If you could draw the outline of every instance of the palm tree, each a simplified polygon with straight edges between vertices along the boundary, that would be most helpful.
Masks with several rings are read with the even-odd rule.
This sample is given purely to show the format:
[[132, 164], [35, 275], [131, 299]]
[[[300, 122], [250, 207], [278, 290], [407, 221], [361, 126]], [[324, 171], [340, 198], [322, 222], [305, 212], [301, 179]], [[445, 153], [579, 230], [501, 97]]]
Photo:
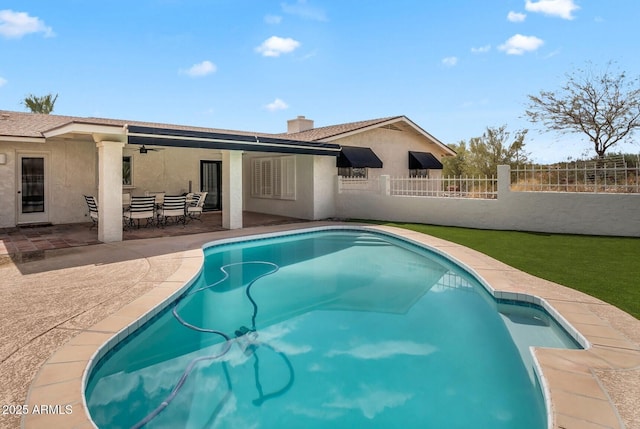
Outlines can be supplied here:
[[24, 99], [23, 103], [32, 113], [36, 113], [49, 114], [53, 111], [55, 103], [59, 95], [48, 94], [43, 96], [36, 96], [31, 94]]

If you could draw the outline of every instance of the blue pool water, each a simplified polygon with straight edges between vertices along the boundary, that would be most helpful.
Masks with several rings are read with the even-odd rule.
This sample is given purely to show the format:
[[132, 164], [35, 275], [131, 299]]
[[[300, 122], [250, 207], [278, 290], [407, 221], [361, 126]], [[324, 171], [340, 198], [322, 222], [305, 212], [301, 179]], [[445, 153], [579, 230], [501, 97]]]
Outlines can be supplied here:
[[126, 428], [140, 426], [151, 428], [357, 428], [547, 428], [546, 411], [528, 346], [579, 348], [544, 310], [495, 301], [471, 275], [442, 256], [390, 236], [370, 232], [341, 230], [316, 232], [215, 246], [206, 249], [204, 270], [184, 296], [107, 354], [93, 369], [86, 388], [86, 398], [91, 417], [100, 428]]

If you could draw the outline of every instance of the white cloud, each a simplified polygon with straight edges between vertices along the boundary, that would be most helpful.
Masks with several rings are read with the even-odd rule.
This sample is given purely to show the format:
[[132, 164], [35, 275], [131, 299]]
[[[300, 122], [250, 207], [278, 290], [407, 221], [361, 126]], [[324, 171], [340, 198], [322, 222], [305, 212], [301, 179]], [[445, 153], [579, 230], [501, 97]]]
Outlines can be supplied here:
[[282, 9], [285, 13], [298, 16], [302, 18], [311, 20], [320, 21], [328, 21], [325, 13], [322, 9], [309, 5], [306, 0], [299, 0], [292, 4], [284, 3], [281, 4]]
[[504, 44], [499, 46], [498, 49], [505, 52], [510, 55], [521, 55], [526, 52], [531, 51], [535, 51], [544, 44], [544, 41], [534, 36], [525, 36], [520, 34], [516, 34], [507, 40]]
[[442, 64], [446, 65], [444, 66], [452, 67], [456, 65], [458, 61], [458, 58], [454, 56], [449, 56], [451, 57], [446, 57], [442, 59]]
[[571, 14], [580, 7], [575, 4], [573, 0], [542, 0], [536, 1], [526, 0], [525, 5], [525, 10], [532, 12], [537, 12], [552, 16], [556, 16], [564, 19], [571, 20], [575, 17]]
[[507, 16], [508, 21], [515, 22], [523, 22], [526, 18], [526, 14], [512, 11], [510, 11]]
[[4, 86], [8, 81], [5, 79], [1, 77], [0, 78], [0, 87]]
[[281, 16], [273, 15], [266, 15], [264, 18], [264, 22], [268, 24], [274, 24], [272, 25], [279, 24], [282, 22], [282, 18]]
[[263, 42], [259, 47], [255, 48], [256, 51], [264, 56], [269, 57], [277, 57], [285, 53], [289, 53], [293, 51], [300, 46], [300, 42], [297, 41], [291, 38], [282, 38], [277, 36], [273, 36]]
[[7, 38], [20, 38], [27, 34], [43, 32], [45, 37], [52, 37], [55, 35], [51, 27], [46, 26], [44, 22], [38, 18], [30, 16], [27, 12], [16, 12], [12, 10], [0, 10], [0, 35], [1, 35]]
[[471, 48], [471, 52], [476, 54], [485, 53], [489, 52], [491, 48], [491, 45], [485, 45], [477, 48], [473, 47]]
[[287, 103], [285, 103], [282, 99], [278, 98], [276, 98], [273, 102], [266, 105], [265, 108], [270, 111], [273, 112], [280, 110], [284, 110], [288, 108], [289, 107]]
[[206, 60], [200, 63], [196, 64], [186, 70], [181, 70], [182, 73], [186, 74], [191, 77], [200, 77], [208, 75], [213, 73], [217, 71], [217, 66], [211, 62]]

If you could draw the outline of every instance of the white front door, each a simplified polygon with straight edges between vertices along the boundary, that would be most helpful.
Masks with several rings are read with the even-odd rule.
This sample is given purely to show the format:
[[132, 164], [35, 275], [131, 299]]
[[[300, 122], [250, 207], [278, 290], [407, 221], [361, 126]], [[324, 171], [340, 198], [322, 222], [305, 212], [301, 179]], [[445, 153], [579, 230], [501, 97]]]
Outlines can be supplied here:
[[17, 206], [18, 212], [17, 214], [18, 224], [33, 223], [45, 223], [49, 221], [48, 183], [49, 179], [48, 174], [49, 164], [48, 154], [36, 153], [19, 153], [17, 157]]

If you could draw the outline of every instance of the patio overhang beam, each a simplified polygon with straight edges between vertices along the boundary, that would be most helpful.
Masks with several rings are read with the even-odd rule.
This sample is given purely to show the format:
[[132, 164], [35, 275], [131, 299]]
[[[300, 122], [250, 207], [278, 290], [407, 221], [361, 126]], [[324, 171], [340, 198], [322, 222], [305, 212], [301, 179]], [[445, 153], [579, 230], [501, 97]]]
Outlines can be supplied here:
[[128, 144], [171, 147], [211, 149], [238, 150], [260, 152], [271, 152], [328, 156], [338, 156], [340, 152], [340, 146], [332, 143], [310, 142], [275, 138], [262, 136], [219, 133], [146, 127], [129, 125], [127, 129]]

